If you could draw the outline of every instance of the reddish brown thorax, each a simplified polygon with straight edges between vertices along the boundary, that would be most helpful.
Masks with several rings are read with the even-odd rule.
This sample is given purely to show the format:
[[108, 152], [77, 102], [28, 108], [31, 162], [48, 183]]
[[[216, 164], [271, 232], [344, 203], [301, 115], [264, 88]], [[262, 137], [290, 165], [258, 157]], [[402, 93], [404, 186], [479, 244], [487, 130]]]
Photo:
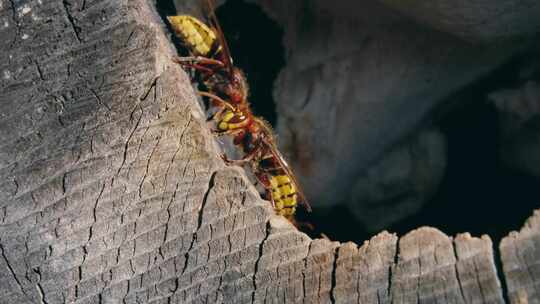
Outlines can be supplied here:
[[236, 145], [241, 146], [245, 153], [249, 153], [255, 149], [259, 146], [260, 136], [261, 136], [260, 132], [260, 128], [255, 122], [254, 124], [252, 119], [242, 132], [239, 133], [234, 137], [233, 142]]

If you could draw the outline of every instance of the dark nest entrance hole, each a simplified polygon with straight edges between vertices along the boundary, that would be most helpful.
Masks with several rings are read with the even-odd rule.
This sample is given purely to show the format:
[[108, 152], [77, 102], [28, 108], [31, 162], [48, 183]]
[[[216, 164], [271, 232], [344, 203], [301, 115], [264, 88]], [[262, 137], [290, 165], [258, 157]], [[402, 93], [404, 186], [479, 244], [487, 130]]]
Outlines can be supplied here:
[[525, 221], [539, 205], [538, 187], [539, 182], [536, 178], [506, 167], [501, 160], [499, 152], [500, 142], [499, 116], [493, 103], [488, 100], [487, 94], [499, 89], [517, 87], [516, 78], [517, 70], [521, 64], [520, 60], [516, 60], [495, 71], [492, 75], [469, 87], [459, 94], [464, 98], [463, 105], [450, 111], [438, 124], [447, 139], [447, 169], [439, 190], [420, 212], [389, 229], [403, 233], [421, 225], [427, 225], [439, 228], [450, 236], [462, 232], [469, 232], [475, 236], [488, 233], [497, 247], [498, 242], [512, 230], [519, 230]]
[[259, 6], [247, 3], [242, 0], [229, 0], [222, 6], [218, 8], [216, 13], [225, 34], [233, 55], [235, 65], [239, 66], [246, 74], [250, 87], [250, 95], [249, 100], [256, 115], [263, 117], [274, 126], [276, 121], [276, 114], [275, 105], [272, 93], [273, 89], [273, 83], [285, 63], [282, 41], [283, 32], [281, 28], [263, 12]]
[[[512, 230], [519, 230], [535, 208], [540, 207], [540, 180], [532, 176], [510, 169], [502, 163], [499, 153], [500, 138], [498, 114], [493, 103], [488, 100], [487, 95], [495, 90], [517, 88], [524, 81], [518, 81], [519, 68], [523, 66], [528, 54], [515, 59], [494, 72], [489, 76], [466, 88], [457, 94], [461, 105], [448, 111], [435, 123], [447, 138], [447, 168], [437, 193], [416, 214], [384, 229], [402, 235], [421, 226], [429, 226], [437, 228], [450, 236], [469, 231], [474, 236], [489, 234], [495, 246]], [[339, 207], [327, 215], [317, 214], [317, 221], [325, 232], [340, 241], [352, 240], [360, 243], [374, 235], [362, 229], [362, 225], [353, 218], [345, 208]]]
[[[518, 66], [523, 63], [518, 59], [495, 71], [491, 76], [464, 90], [463, 105], [450, 111], [437, 123], [447, 138], [448, 148], [447, 170], [438, 192], [418, 213], [385, 229], [402, 235], [413, 229], [426, 225], [438, 228], [450, 236], [462, 232], [469, 232], [474, 235], [489, 234], [495, 244], [510, 231], [519, 229], [525, 220], [538, 205], [538, 180], [530, 176], [504, 168], [498, 156], [499, 141], [498, 118], [493, 104], [487, 101], [486, 94], [498, 88], [510, 88], [515, 82]], [[224, 31], [236, 64], [246, 72], [251, 91], [250, 101], [256, 115], [262, 116], [272, 124], [276, 122], [275, 105], [272, 94], [274, 80], [285, 63], [282, 41], [283, 30], [256, 5], [240, 0], [229, 0], [217, 10], [217, 15]], [[357, 222], [345, 208], [337, 207], [332, 210], [318, 211], [308, 215], [300, 214], [301, 220], [305, 219], [316, 226], [316, 234], [323, 232], [333, 240], [362, 242], [374, 235], [362, 229], [361, 223]], [[176, 14], [172, 0], [164, 0], [157, 3], [161, 17]]]
[[397, 231], [404, 232], [420, 225], [436, 226], [451, 236], [461, 232], [470, 232], [474, 235], [488, 234], [497, 246], [498, 242], [512, 230], [519, 230], [525, 221], [540, 204], [538, 190], [539, 181], [531, 176], [506, 167], [501, 160], [499, 152], [500, 142], [499, 116], [493, 103], [487, 99], [487, 94], [501, 88], [511, 88], [513, 80], [512, 76], [519, 65], [517, 61], [509, 64], [477, 84], [465, 89], [464, 105], [450, 112], [440, 121], [439, 126], [447, 138], [448, 148], [447, 169], [439, 190], [419, 213], [391, 228]]
[[[446, 112], [436, 124], [447, 138], [447, 167], [444, 177], [436, 194], [414, 215], [385, 229], [402, 235], [420, 226], [430, 226], [438, 228], [448, 235], [455, 235], [466, 231], [475, 236], [489, 234], [495, 246], [512, 230], [519, 230], [534, 209], [540, 206], [539, 186], [540, 182], [537, 178], [505, 167], [500, 158], [499, 151], [500, 140], [499, 117], [493, 103], [488, 100], [487, 95], [495, 90], [517, 88], [524, 81], [518, 81], [519, 68], [523, 66], [526, 55], [511, 61], [487, 77], [457, 93], [461, 105]], [[350, 224], [356, 222], [345, 208], [338, 208], [327, 215], [318, 215], [322, 228], [339, 241], [352, 240], [361, 243], [373, 235], [361, 229], [361, 223]]]

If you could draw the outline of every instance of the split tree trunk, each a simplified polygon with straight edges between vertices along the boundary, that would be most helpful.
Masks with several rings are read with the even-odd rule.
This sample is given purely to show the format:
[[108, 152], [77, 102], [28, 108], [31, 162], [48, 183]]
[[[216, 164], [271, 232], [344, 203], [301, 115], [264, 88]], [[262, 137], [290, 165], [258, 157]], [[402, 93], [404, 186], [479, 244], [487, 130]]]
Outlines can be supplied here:
[[2, 303], [261, 303], [265, 302], [280, 303], [503, 303], [501, 281], [504, 276], [511, 303], [538, 303], [540, 298], [540, 213], [534, 215], [520, 233], [513, 233], [502, 241], [500, 251], [505, 275], [496, 273], [492, 244], [488, 236], [477, 238], [464, 234], [453, 239], [432, 228], [420, 228], [400, 238], [384, 231], [362, 245], [310, 239], [281, 218], [274, 215], [268, 203], [261, 199], [240, 168], [224, 166], [218, 156], [218, 148], [204, 121], [204, 116], [185, 73], [169, 59], [175, 53], [166, 37], [164, 27], [151, 4], [144, 1], [52, 1], [2, 2], [0, 9], [0, 36], [5, 43], [0, 46], [1, 95], [0, 202], [0, 298]]

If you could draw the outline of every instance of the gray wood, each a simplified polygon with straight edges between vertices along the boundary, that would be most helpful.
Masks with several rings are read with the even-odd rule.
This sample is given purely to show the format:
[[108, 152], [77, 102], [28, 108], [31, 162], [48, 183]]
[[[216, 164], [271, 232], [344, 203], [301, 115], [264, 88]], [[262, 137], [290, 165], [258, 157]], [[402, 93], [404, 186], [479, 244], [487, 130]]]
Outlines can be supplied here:
[[500, 280], [497, 278], [492, 248], [493, 246], [490, 237], [484, 234], [481, 238], [473, 238], [468, 232], [457, 236], [454, 240], [454, 251], [457, 258], [456, 267], [456, 276], [460, 285], [460, 293], [467, 303], [502, 303], [503, 299]]
[[536, 210], [531, 218], [529, 218], [522, 229], [518, 232], [512, 232], [505, 238], [501, 242], [499, 247], [508, 293], [508, 297], [511, 303], [540, 303], [540, 210]]
[[[430, 228], [421, 228], [411, 232], [399, 240], [399, 258], [397, 264], [393, 267], [392, 282], [392, 291], [393, 303], [411, 303], [416, 302], [439, 303], [503, 303], [502, 295], [493, 262], [490, 238], [482, 239], [472, 238], [467, 235], [459, 235], [454, 242], [448, 237], [436, 229]], [[479, 265], [471, 269], [469, 265]]]
[[125, 1], [91, 1], [72, 3], [66, 1], [2, 2], [0, 20], [7, 20], [9, 26], [0, 29], [0, 37], [10, 43], [0, 45], [0, 112], [2, 116], [0, 132], [0, 298], [2, 303], [388, 303], [408, 302], [477, 303], [501, 301], [489, 239], [460, 236], [453, 241], [433, 228], [421, 228], [399, 239], [384, 231], [359, 247], [351, 243], [342, 244], [323, 239], [313, 240], [298, 232], [287, 220], [274, 215], [269, 203], [261, 199], [241, 168], [225, 166], [219, 158], [219, 148], [204, 121], [204, 116], [186, 74], [169, 60], [174, 53], [163, 26], [150, 3], [144, 0]]
[[396, 254], [398, 236], [383, 232], [366, 242], [358, 248], [355, 243], [345, 243], [339, 247], [336, 265], [336, 287], [333, 293], [337, 303], [389, 303], [391, 298], [390, 292], [392, 267], [393, 267]]

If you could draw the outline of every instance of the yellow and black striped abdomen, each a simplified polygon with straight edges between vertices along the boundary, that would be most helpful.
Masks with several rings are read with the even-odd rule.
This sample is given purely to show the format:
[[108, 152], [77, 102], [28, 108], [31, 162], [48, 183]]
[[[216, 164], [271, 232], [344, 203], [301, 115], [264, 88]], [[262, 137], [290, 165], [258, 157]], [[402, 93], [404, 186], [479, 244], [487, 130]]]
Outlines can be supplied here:
[[270, 180], [271, 190], [271, 194], [275, 205], [276, 213], [287, 217], [294, 215], [296, 210], [297, 200], [297, 194], [296, 189], [289, 176], [285, 175], [277, 175], [275, 176], [271, 176]]
[[211, 52], [215, 52], [214, 45], [217, 41], [216, 35], [212, 29], [202, 22], [192, 16], [186, 15], [181, 15], [177, 16], [169, 16], [168, 19], [174, 31], [184, 42], [187, 47], [193, 55], [197, 56], [212, 57]]

